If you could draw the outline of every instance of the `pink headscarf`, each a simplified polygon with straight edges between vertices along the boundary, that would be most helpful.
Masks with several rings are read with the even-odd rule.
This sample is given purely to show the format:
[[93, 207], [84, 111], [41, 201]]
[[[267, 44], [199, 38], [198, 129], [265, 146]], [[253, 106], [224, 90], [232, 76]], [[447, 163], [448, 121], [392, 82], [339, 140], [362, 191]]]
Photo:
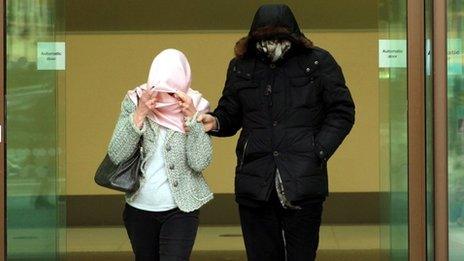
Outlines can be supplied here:
[[[194, 106], [198, 111], [203, 113], [209, 111], [209, 102], [203, 98], [201, 93], [190, 88], [191, 82], [191, 71], [190, 66], [186, 57], [182, 52], [174, 49], [166, 49], [157, 55], [152, 62], [148, 78], [148, 82], [128, 92], [130, 98], [137, 106], [137, 96], [140, 97], [143, 90], [148, 90], [148, 86], [153, 87], [157, 92], [174, 93], [178, 91], [182, 91], [192, 98]], [[178, 132], [185, 133], [184, 126], [184, 117], [178, 104], [178, 100], [174, 97], [166, 95], [159, 96], [154, 110], [149, 113], [148, 117], [160, 125]]]

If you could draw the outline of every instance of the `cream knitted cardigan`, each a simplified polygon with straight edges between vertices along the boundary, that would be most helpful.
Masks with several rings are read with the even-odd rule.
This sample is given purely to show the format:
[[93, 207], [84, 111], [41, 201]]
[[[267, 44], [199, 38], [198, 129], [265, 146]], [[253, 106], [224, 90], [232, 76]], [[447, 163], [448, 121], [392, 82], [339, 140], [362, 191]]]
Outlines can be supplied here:
[[[193, 118], [187, 120], [187, 125], [190, 129], [189, 133], [185, 134], [168, 129], [166, 135], [166, 140], [163, 151], [167, 175], [172, 194], [179, 209], [185, 212], [190, 212], [198, 209], [214, 197], [208, 186], [201, 172], [211, 163], [212, 157], [212, 144], [210, 136], [204, 130], [202, 124], [196, 121], [197, 113]], [[144, 150], [141, 170], [143, 175], [145, 173], [147, 160], [153, 156], [156, 146], [156, 142], [159, 131], [159, 125], [147, 118], [144, 121], [142, 129], [140, 129], [134, 124], [133, 119], [134, 112], [136, 108], [135, 104], [126, 96], [121, 105], [121, 112], [108, 148], [108, 153], [112, 161], [117, 164], [128, 158], [137, 147], [139, 139], [143, 134], [143, 148]], [[132, 201], [137, 195], [137, 191], [134, 194], [126, 195], [127, 200]], [[141, 184], [142, 186], [144, 181], [142, 177]]]

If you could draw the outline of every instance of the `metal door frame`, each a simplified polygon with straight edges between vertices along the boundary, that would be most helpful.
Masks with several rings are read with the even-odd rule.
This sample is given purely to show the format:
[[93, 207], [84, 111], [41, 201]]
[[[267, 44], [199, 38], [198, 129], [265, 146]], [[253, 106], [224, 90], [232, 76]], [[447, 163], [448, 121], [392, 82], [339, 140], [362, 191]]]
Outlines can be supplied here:
[[[408, 36], [408, 165], [409, 241], [409, 261], [427, 261], [427, 214], [426, 201], [427, 197], [426, 184], [426, 109], [425, 104], [426, 90], [425, 79], [426, 75], [425, 68], [426, 55], [425, 50], [425, 4], [423, 0], [408, 0], [408, 20], [407, 24]], [[434, 261], [448, 261], [449, 250], [448, 245], [448, 172], [447, 101], [447, 0], [434, 0], [432, 9], [433, 15], [432, 53], [433, 99], [433, 131], [433, 145], [434, 219], [434, 233], [433, 237]]]

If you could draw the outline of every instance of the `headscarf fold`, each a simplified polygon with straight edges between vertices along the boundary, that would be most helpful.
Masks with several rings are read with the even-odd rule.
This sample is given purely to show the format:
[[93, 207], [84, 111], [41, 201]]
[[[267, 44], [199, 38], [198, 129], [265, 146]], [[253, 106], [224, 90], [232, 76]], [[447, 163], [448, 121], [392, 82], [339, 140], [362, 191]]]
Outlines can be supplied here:
[[153, 87], [156, 92], [157, 98], [155, 108], [147, 116], [160, 125], [178, 132], [185, 133], [184, 124], [185, 120], [176, 98], [169, 95], [162, 95], [159, 93], [175, 93], [182, 91], [191, 97], [196, 110], [202, 113], [209, 111], [209, 102], [203, 98], [201, 93], [195, 90], [191, 89], [191, 71], [190, 66], [186, 57], [182, 52], [174, 49], [166, 49], [157, 55], [152, 62], [150, 69], [147, 83], [143, 84], [128, 92], [129, 98], [137, 105], [138, 101], [137, 97], [141, 97], [143, 91]]

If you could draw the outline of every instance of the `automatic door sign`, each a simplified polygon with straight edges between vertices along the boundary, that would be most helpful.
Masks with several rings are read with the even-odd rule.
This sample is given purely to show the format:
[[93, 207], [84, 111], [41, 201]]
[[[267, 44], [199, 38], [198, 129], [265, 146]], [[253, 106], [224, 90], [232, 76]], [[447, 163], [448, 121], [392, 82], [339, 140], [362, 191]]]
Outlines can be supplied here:
[[379, 68], [407, 68], [407, 47], [406, 40], [393, 40], [379, 39]]
[[37, 42], [37, 70], [65, 70], [65, 42]]

